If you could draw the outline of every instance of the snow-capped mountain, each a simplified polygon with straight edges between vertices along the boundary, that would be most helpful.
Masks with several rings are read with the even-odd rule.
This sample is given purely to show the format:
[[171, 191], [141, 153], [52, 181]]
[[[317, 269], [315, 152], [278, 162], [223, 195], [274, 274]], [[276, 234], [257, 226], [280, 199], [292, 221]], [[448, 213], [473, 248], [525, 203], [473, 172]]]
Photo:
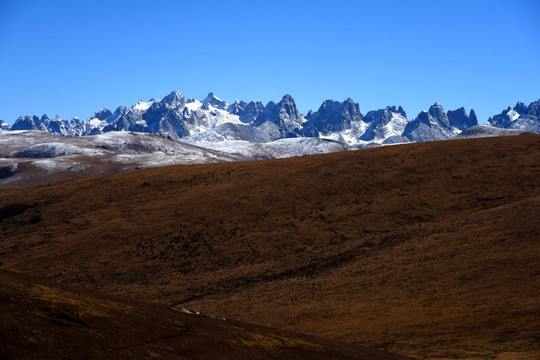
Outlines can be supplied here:
[[303, 132], [306, 136], [319, 137], [320, 135], [324, 136], [328, 136], [334, 133], [344, 131], [352, 128], [354, 124], [362, 121], [363, 116], [360, 111], [358, 104], [349, 98], [342, 103], [331, 100], [325, 100], [316, 113], [310, 112], [306, 117], [307, 120], [303, 127]]
[[[281, 139], [301, 137], [333, 140], [354, 148], [374, 145], [451, 139], [466, 129], [479, 124], [474, 109], [468, 113], [462, 108], [446, 112], [438, 102], [426, 111], [422, 111], [414, 120], [409, 121], [403, 108], [394, 106], [368, 112], [363, 116], [358, 105], [350, 97], [342, 102], [326, 99], [316, 112], [309, 111], [307, 115], [301, 115], [291, 95], [286, 95], [277, 103], [270, 101], [266, 106], [260, 101], [237, 101], [229, 105], [211, 92], [204, 100], [186, 99], [176, 90], [164, 97], [140, 102], [128, 108], [120, 106], [113, 112], [107, 109], [100, 109], [88, 120], [82, 121], [77, 118], [67, 121], [57, 116], [52, 119], [45, 115], [41, 117], [24, 115], [17, 119], [11, 130], [38, 130], [65, 136], [82, 136], [103, 134], [114, 131], [128, 131], [158, 134], [173, 140], [180, 140], [191, 144], [207, 146], [212, 143], [242, 141], [265, 143]], [[527, 106], [521, 103], [491, 118], [486, 124], [499, 127], [525, 129], [540, 133], [539, 116], [540, 100]], [[0, 127], [0, 132], [11, 129], [4, 122]]]
[[262, 129], [270, 135], [271, 140], [276, 140], [281, 138], [294, 137], [300, 136], [301, 132], [301, 126], [305, 119], [300, 113], [291, 95], [285, 95], [280, 102], [276, 104], [271, 101], [266, 106], [251, 125]]
[[[476, 116], [470, 121], [468, 116], [463, 117], [458, 123], [459, 116], [453, 116], [453, 120], [451, 121], [448, 115], [444, 110], [441, 104], [436, 103], [430, 107], [428, 111], [422, 111], [415, 120], [406, 124], [402, 136], [414, 142], [441, 140], [452, 138], [457, 135], [472, 121], [475, 126]], [[452, 114], [459, 113], [458, 109]]]
[[401, 106], [397, 107], [393, 106], [387, 108], [368, 112], [364, 118], [364, 121], [370, 125], [359, 139], [373, 142], [378, 143], [391, 143], [393, 139], [402, 135], [408, 122], [405, 112]]
[[509, 107], [500, 114], [490, 117], [486, 124], [502, 128], [513, 129], [520, 129], [532, 131], [536, 133], [540, 133], [540, 100], [533, 102], [527, 106], [521, 102], [518, 102], [514, 108]]

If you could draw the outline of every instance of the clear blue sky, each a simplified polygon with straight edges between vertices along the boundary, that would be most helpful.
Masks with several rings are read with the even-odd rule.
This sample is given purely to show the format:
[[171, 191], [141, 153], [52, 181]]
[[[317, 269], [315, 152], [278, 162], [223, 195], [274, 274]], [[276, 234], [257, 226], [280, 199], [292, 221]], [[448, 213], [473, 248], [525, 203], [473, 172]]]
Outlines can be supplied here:
[[226, 101], [245, 100], [279, 101], [284, 94], [291, 94], [302, 112], [316, 110], [325, 99], [343, 100], [349, 97], [358, 102], [363, 113], [390, 105], [402, 105], [411, 119], [437, 101], [447, 110], [462, 107], [475, 109], [481, 122], [518, 101], [527, 103], [540, 99], [540, 0], [478, 1], [382, 1], [279, 1], [58, 1], [0, 0], [0, 118], [12, 124], [20, 114], [59, 115], [67, 120], [75, 116], [86, 119], [102, 107], [114, 110], [118, 105], [131, 106], [138, 101], [166, 95], [176, 89], [187, 97], [202, 99], [211, 91]]

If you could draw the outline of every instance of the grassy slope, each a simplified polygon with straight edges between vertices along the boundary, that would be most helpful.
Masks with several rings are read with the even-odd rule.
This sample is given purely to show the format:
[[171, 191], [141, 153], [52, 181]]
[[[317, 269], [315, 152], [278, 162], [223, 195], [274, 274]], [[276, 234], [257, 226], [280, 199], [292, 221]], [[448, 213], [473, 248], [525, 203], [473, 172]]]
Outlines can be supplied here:
[[360, 346], [345, 344], [228, 320], [209, 319], [199, 315], [190, 315], [176, 311], [164, 305], [146, 303], [114, 297], [34, 279], [0, 270], [0, 338], [2, 345], [0, 349], [0, 359], [147, 359], [151, 358], [172, 359], [357, 359], [388, 360], [401, 358], [381, 351]]
[[514, 357], [533, 358], [539, 354], [538, 295], [540, 288], [538, 245], [540, 222], [540, 136], [521, 136], [402, 145], [358, 151], [270, 161], [161, 168], [75, 180], [30, 188], [0, 192], [1, 257], [4, 268], [114, 293], [216, 313], [231, 318], [347, 341], [373, 344], [400, 353], [422, 357]]

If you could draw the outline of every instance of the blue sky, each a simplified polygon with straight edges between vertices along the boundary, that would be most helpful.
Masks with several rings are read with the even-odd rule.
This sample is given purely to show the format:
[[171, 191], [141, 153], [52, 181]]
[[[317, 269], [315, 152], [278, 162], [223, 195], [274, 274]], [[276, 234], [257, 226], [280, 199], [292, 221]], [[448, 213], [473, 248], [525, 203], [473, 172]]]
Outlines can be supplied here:
[[114, 110], [118, 105], [131, 106], [141, 99], [158, 98], [176, 89], [187, 97], [202, 99], [211, 91], [226, 101], [245, 100], [279, 101], [284, 94], [291, 94], [302, 112], [316, 110], [325, 98], [342, 101], [348, 97], [359, 103], [362, 113], [390, 105], [402, 105], [411, 119], [437, 101], [447, 110], [462, 107], [475, 109], [481, 122], [518, 101], [528, 103], [540, 99], [540, 0], [442, 1], [259, 1], [48, 1], [0, 0], [0, 118], [12, 124], [20, 114], [59, 115], [67, 120], [75, 116], [86, 119], [102, 107]]

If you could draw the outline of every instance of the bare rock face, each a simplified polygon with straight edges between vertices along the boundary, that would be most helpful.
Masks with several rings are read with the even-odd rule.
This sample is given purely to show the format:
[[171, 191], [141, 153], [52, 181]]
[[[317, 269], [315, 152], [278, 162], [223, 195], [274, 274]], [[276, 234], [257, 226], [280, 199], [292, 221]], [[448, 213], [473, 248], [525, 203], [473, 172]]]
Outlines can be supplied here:
[[325, 100], [320, 107], [317, 112], [311, 112], [306, 117], [307, 121], [303, 127], [305, 136], [316, 136], [320, 134], [326, 135], [333, 132], [345, 130], [350, 128], [352, 123], [362, 121], [362, 115], [359, 108], [359, 105], [349, 98], [342, 102], [330, 100]]
[[453, 111], [449, 110], [447, 114], [449, 121], [450, 126], [452, 126], [460, 130], [464, 130], [472, 126], [478, 125], [477, 119], [474, 110], [471, 110], [469, 116], [467, 116], [466, 110], [462, 107], [458, 109]]
[[253, 125], [257, 127], [264, 125], [270, 129], [275, 129], [276, 133], [279, 138], [290, 137], [296, 137], [300, 135], [300, 130], [303, 119], [291, 95], [286, 94], [278, 104], [271, 102], [270, 101], [254, 122]]
[[37, 116], [21, 115], [15, 122], [12, 128], [12, 130], [40, 130], [38, 127], [39, 122], [39, 118]]
[[430, 107], [428, 111], [422, 111], [415, 120], [407, 124], [404, 131], [403, 136], [414, 142], [441, 140], [448, 139], [458, 134], [459, 130], [451, 126], [448, 116], [441, 105], [436, 103]]

